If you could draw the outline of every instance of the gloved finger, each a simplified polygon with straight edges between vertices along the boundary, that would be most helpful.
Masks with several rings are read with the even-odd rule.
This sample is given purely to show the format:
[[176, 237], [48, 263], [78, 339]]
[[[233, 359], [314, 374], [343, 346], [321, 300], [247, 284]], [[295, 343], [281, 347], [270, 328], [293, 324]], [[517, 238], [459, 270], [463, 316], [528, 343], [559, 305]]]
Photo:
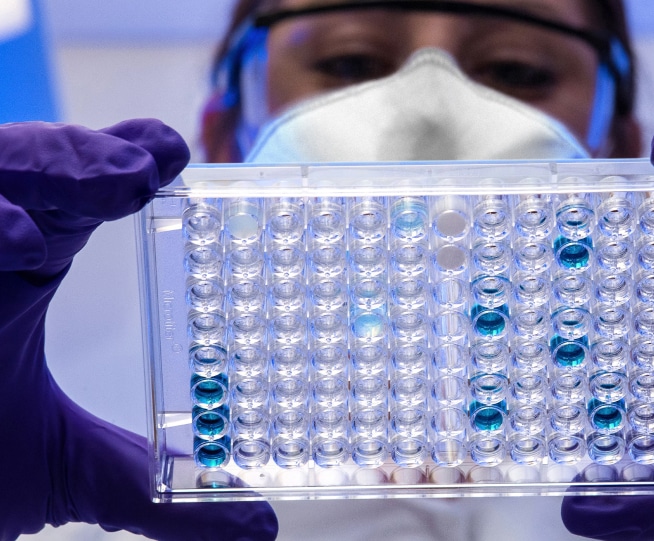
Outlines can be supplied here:
[[563, 500], [561, 511], [562, 520], [567, 529], [572, 533], [581, 536], [604, 541], [646, 541], [654, 538], [654, 521], [651, 510], [654, 503], [654, 498], [650, 496], [566, 496]]
[[[162, 160], [160, 166], [150, 151], [123, 138], [77, 126], [29, 122], [0, 126], [0, 191], [10, 202], [32, 210], [63, 210], [75, 216], [91, 217], [100, 220], [117, 219], [139, 210], [152, 196], [160, 186], [159, 169], [168, 175], [176, 170], [189, 151], [180, 136], [175, 144], [169, 128], [165, 130], [151, 130], [149, 142], [152, 150], [161, 143], [165, 157], [173, 155], [173, 159], [157, 156]], [[161, 125], [158, 121], [132, 121], [138, 123]], [[164, 142], [158, 141], [159, 132], [164, 131]], [[173, 171], [169, 171], [167, 163], [174, 163]]]
[[152, 119], [138, 119], [125, 121], [98, 131], [118, 137], [135, 144], [147, 150], [154, 157], [159, 173], [160, 187], [167, 185], [179, 174], [188, 163], [190, 158], [190, 152], [187, 145], [176, 131], [159, 121]]
[[56, 525], [66, 521], [66, 511], [74, 509], [73, 519], [97, 524], [109, 531], [123, 529], [161, 541], [273, 540], [277, 533], [277, 521], [270, 506], [264, 502], [237, 502], [154, 504], [150, 497], [148, 474], [148, 458], [145, 439], [93, 417], [62, 395], [63, 409], [66, 420], [66, 464], [62, 476], [69, 478], [55, 479], [55, 486], [65, 487], [72, 504], [55, 510], [55, 515], [48, 520]]
[[41, 233], [25, 210], [12, 204], [0, 194], [0, 271], [32, 270], [42, 265], [46, 256], [46, 245]]

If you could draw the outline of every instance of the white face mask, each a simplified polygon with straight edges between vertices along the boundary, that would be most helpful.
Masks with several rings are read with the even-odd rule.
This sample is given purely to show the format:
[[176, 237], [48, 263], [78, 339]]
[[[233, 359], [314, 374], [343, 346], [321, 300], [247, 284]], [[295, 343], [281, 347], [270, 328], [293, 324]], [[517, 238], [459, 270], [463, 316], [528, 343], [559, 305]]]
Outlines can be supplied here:
[[245, 161], [252, 163], [345, 162], [445, 160], [540, 159], [568, 159], [589, 157], [583, 147], [561, 123], [523, 103], [472, 81], [461, 72], [448, 54], [436, 49], [422, 49], [412, 56], [401, 70], [386, 78], [350, 87], [307, 100], [288, 110], [263, 128]]

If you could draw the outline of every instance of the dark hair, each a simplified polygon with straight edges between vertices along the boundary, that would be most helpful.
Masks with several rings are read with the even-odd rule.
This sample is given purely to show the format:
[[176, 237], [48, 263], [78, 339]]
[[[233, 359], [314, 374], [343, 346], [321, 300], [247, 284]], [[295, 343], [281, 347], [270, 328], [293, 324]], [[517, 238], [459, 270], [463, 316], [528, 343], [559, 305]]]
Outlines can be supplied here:
[[[615, 117], [630, 118], [633, 113], [635, 98], [635, 57], [627, 23], [623, 0], [588, 0], [588, 6], [596, 12], [597, 29], [617, 38], [622, 45], [629, 61], [630, 68], [623, 83], [622, 92], [617, 102]], [[207, 156], [221, 155], [221, 161], [240, 161], [242, 157], [233, 137], [240, 113], [239, 101], [227, 100], [216, 92], [212, 97], [204, 111], [202, 138]], [[272, 0], [239, 0], [235, 6], [229, 26], [224, 38], [219, 44], [214, 54], [212, 73], [216, 73], [228, 54], [235, 35], [243, 23], [256, 12], [271, 5]], [[224, 147], [217, 153], [218, 146]]]
[[[206, 159], [210, 161], [227, 162], [241, 162], [243, 157], [234, 137], [240, 114], [240, 106], [239, 102], [226, 104], [224, 98], [219, 91], [215, 90], [206, 105], [202, 114], [201, 140]], [[225, 35], [215, 51], [212, 66], [212, 74], [215, 74], [228, 53], [235, 34], [246, 19], [262, 7], [265, 0], [239, 0], [233, 11], [231, 20]]]

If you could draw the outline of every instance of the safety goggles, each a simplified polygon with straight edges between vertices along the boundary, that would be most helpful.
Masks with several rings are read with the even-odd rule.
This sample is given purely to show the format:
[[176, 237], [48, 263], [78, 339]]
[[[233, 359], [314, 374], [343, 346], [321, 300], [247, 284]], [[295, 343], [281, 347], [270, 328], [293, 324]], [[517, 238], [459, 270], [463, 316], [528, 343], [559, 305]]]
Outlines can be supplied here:
[[[223, 98], [223, 104], [228, 107], [239, 103], [242, 69], [252, 51], [263, 48], [270, 29], [283, 23], [301, 22], [307, 26], [314, 25], [316, 35], [320, 34], [319, 26], [329, 19], [332, 25], [338, 25], [338, 16], [344, 22], [358, 17], [375, 25], [374, 14], [384, 13], [400, 21], [405, 14], [440, 14], [453, 17], [471, 24], [469, 49], [475, 51], [473, 44], [491, 32], [502, 32], [506, 35], [515, 35], [514, 48], [528, 50], [537, 41], [541, 49], [552, 59], [572, 57], [579, 48], [590, 48], [596, 55], [598, 68], [595, 85], [595, 96], [588, 143], [590, 147], [598, 145], [614, 112], [621, 112], [628, 109], [631, 95], [632, 67], [625, 47], [615, 35], [576, 27], [521, 9], [496, 5], [467, 2], [431, 0], [360, 0], [309, 6], [302, 8], [260, 12], [245, 22], [235, 34], [230, 42], [227, 55], [214, 71], [215, 82]], [[523, 73], [507, 73], [519, 85]], [[528, 76], [539, 77], [538, 72], [533, 70]]]

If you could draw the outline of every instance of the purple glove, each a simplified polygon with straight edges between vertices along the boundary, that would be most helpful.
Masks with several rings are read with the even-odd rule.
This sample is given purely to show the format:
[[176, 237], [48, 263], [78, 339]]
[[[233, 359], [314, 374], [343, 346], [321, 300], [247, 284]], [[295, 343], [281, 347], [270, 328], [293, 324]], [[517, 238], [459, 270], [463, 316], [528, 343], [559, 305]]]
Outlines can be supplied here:
[[654, 537], [654, 515], [652, 511], [654, 504], [654, 496], [568, 496], [564, 498], [561, 512], [564, 525], [571, 533], [582, 536], [605, 541], [651, 541]]
[[97, 132], [75, 126], [29, 123], [0, 126], [0, 425], [3, 429], [0, 463], [0, 541], [16, 539], [20, 534], [39, 532], [46, 523], [58, 526], [74, 520], [96, 524], [109, 531], [122, 529], [163, 541], [274, 539], [278, 530], [276, 519], [268, 503], [153, 504], [150, 500], [146, 440], [92, 416], [74, 403], [56, 386], [44, 358], [44, 321], [48, 304], [78, 251], [84, 246], [92, 232], [103, 220], [117, 219], [141, 209], [159, 188], [170, 182], [188, 162], [189, 150], [176, 132], [155, 120], [131, 120]]

